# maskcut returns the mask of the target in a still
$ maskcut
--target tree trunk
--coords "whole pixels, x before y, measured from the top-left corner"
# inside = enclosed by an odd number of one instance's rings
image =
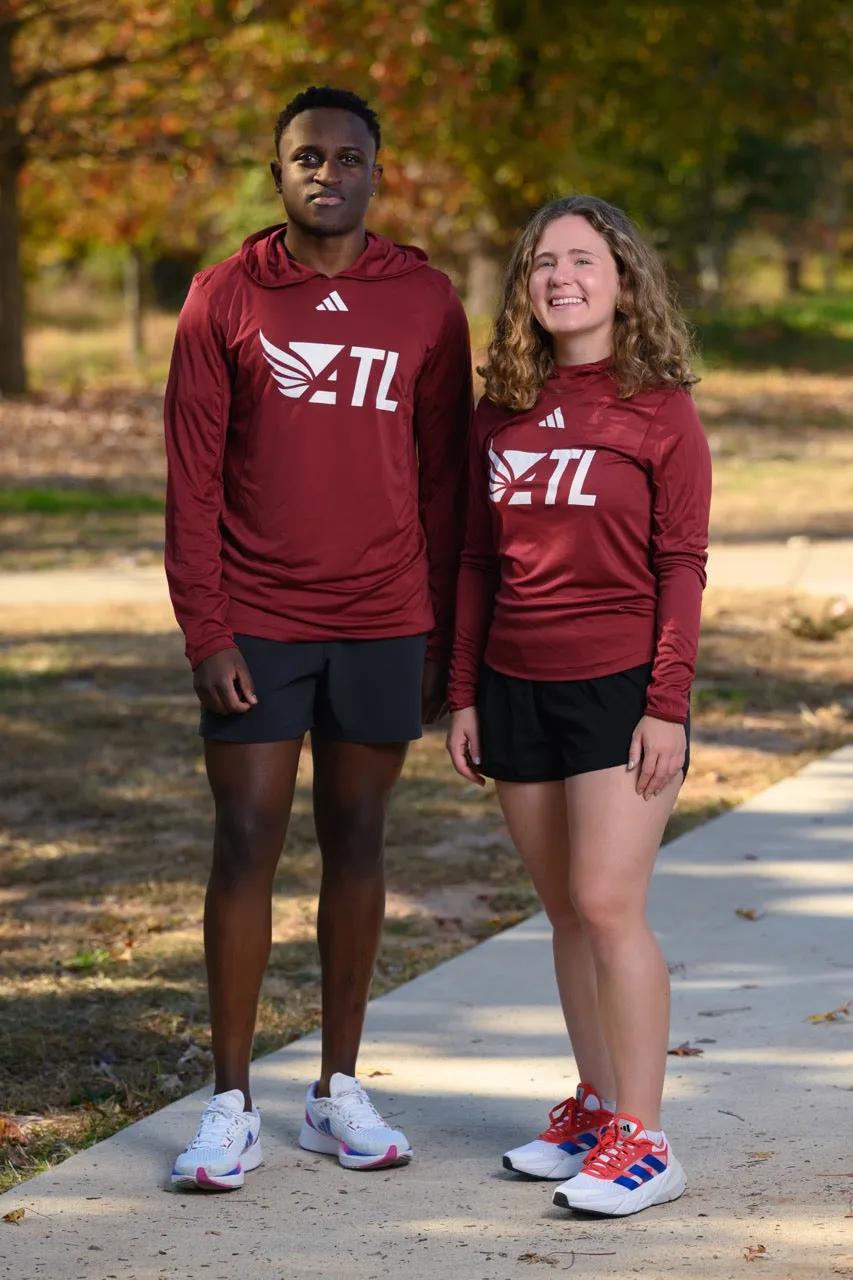
[[[503,276],[503,265],[491,250],[491,246],[484,244],[476,246],[469,256],[465,295],[465,305],[468,316],[480,318],[493,316],[501,291]]]
[[[130,243],[125,261],[124,276],[124,291],[126,318],[130,328],[130,353],[135,364],[139,364],[145,355],[143,315],[143,259],[138,245]]]
[[[2,27],[0,31],[0,394],[18,394],[26,391],[26,376],[24,358],[24,295],[20,251],[20,226],[18,206],[18,181],[24,159],[24,145],[17,128],[12,67],[12,27]]]
[[[843,226],[845,207],[845,195],[841,164],[839,164],[834,177],[828,208],[826,246],[823,263],[825,292],[833,296],[837,290],[837,275],[840,256],[840,233]]]
[[[698,246],[696,252],[698,297],[702,306],[715,314],[721,310],[723,299],[724,269],[724,253],[719,243],[712,241]]]
[[[801,252],[797,248],[787,247],[785,258],[785,269],[786,291],[789,296],[803,293],[803,282],[802,278],[803,260]]]

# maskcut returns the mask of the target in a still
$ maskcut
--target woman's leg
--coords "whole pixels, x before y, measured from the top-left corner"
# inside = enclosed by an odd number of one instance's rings
[[[495,786],[510,834],[536,889],[553,929],[553,944],[556,978],[563,1011],[580,1079],[592,1085],[600,1098],[611,1100],[615,1098],[615,1077],[602,1030],[598,1007],[597,976],[592,950],[569,895],[570,861],[566,792],[563,782],[529,783],[498,782]]]
[[[669,1029],[669,976],[665,960],[646,919],[647,890],[662,835],[682,782],[681,774],[670,781],[657,797],[647,802],[637,794],[635,775],[622,766],[574,776],[566,781],[567,827],[571,851],[569,894],[592,955],[597,981],[598,1007],[605,1039],[614,1070],[618,1110],[637,1117],[649,1130],[658,1130]]]

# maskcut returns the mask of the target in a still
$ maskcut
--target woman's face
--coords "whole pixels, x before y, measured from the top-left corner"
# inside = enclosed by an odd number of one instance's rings
[[[619,292],[619,277],[615,260],[605,240],[583,216],[570,214],[554,220],[546,226],[536,247],[529,284],[529,289],[533,313],[540,324],[553,337],[555,358],[558,365],[591,362],[606,357],[612,351],[612,333]]]

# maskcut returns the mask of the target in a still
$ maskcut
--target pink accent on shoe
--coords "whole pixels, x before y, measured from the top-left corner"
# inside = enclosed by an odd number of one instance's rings
[[[388,1149],[385,1154],[369,1164],[361,1166],[362,1169],[371,1169],[384,1167],[397,1161],[398,1154],[396,1145],[392,1145]]]
[[[199,1185],[208,1186],[221,1189],[232,1189],[230,1184],[220,1182],[210,1177],[202,1167],[198,1167],[196,1174],[196,1181]],[[239,1163],[233,1172],[237,1173],[242,1172]]]

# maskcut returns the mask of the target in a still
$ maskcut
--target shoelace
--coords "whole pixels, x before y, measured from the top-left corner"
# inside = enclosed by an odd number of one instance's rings
[[[378,1123],[381,1127],[387,1127],[385,1121],[378,1112],[365,1091],[360,1086],[334,1098],[335,1104],[341,1104],[344,1120],[355,1129],[373,1126]]]
[[[576,1131],[580,1126],[580,1109],[575,1098],[571,1097],[556,1106],[549,1114],[549,1126],[541,1137],[546,1140],[565,1136],[567,1131],[570,1133]]]
[[[636,1140],[625,1136],[616,1121],[610,1121],[599,1130],[599,1144],[589,1152],[584,1160],[585,1171],[593,1175],[607,1178],[615,1175],[618,1170],[647,1154],[652,1148],[652,1143],[647,1139]]]
[[[191,1148],[195,1149],[208,1145],[221,1145],[227,1139],[233,1136],[237,1129],[240,1117],[233,1111],[214,1099],[207,1106],[203,1112],[198,1131],[191,1144]]]

